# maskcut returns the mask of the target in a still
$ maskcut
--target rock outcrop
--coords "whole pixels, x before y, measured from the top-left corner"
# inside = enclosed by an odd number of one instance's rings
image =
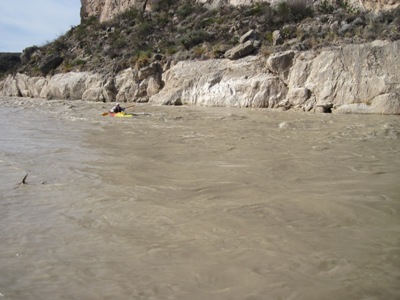
[[[277,75],[270,74],[265,65],[265,59],[254,56],[235,61],[227,59],[202,61],[182,61],[163,74],[163,79],[165,83],[164,89],[150,98],[150,102],[157,104],[171,105],[229,106],[240,107],[277,107],[281,101],[285,99],[287,88]]]
[[[397,65],[400,54],[400,41],[375,41],[371,43],[300,52],[293,50],[275,53],[267,58],[260,55],[234,60],[225,58],[200,61],[180,61],[163,73],[161,64],[155,63],[136,71],[128,68],[115,76],[109,76],[86,72],[73,72],[44,77],[29,77],[23,74],[10,75],[0,83],[0,96],[39,97],[49,99],[82,99],[88,101],[104,101],[138,102],[149,101],[154,104],[248,107],[291,109],[304,111],[327,112],[356,113],[400,114],[400,70]]]
[[[165,85],[164,89],[150,98],[151,102],[161,104],[178,104],[249,107],[278,107],[307,111],[326,112],[400,114],[400,71],[396,62],[400,54],[400,41],[394,42],[377,41],[367,44],[346,46],[319,52],[315,51],[309,51],[298,53],[290,51],[275,54],[266,60],[260,57],[250,57],[234,62],[227,60],[215,60],[203,62],[180,62],[163,75]]]
[[[100,75],[86,72],[69,72],[71,73],[60,74],[44,77],[29,77],[23,74],[17,74],[14,76],[9,75],[6,79],[0,82],[0,95],[15,97],[30,97],[50,99],[61,99],[76,100],[81,99],[89,101],[111,101],[116,97],[109,90],[107,87],[107,78]]]
[[[119,14],[129,9],[134,7],[140,10],[153,10],[158,7],[159,3],[163,0],[81,0],[81,19],[83,20],[89,18],[87,17],[95,16],[99,18],[100,22],[104,22],[112,19]]]
[[[288,97],[288,101],[291,106],[310,107],[331,107],[335,109],[345,105],[366,104],[369,108],[368,112],[379,113],[400,114],[400,81],[400,70],[397,65],[397,61],[400,54],[400,42],[375,41],[371,43],[346,46],[319,52],[310,51],[298,54],[295,59],[288,78],[288,85],[289,91],[301,88],[310,90],[310,97],[303,104],[299,104],[297,99]],[[392,104],[385,105],[385,99]]]
[[[159,4],[166,0],[81,0],[82,5],[81,8],[81,19],[83,20],[89,18],[87,17],[95,16],[99,18],[100,22],[104,22],[110,20],[119,14],[133,7],[134,7],[140,10],[153,10],[159,7]],[[356,8],[376,11],[397,8],[400,4],[397,0],[348,0],[347,3],[351,6]],[[258,2],[265,2],[273,4],[280,2],[282,0],[197,0],[198,3],[202,3],[207,7],[211,9],[224,5],[242,6],[243,5],[252,5]],[[336,0],[325,0],[324,3],[336,3]],[[312,4],[318,4],[322,0],[313,0]]]

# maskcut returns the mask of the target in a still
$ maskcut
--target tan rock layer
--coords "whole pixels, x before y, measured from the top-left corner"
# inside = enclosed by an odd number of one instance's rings
[[[130,8],[135,7],[142,10],[151,10],[159,5],[163,0],[81,0],[81,19],[83,20],[89,17],[94,16],[98,17],[101,22],[107,21]],[[378,11],[381,10],[393,9],[400,6],[399,0],[348,0],[349,4],[356,7],[368,10]],[[196,0],[201,3],[207,4],[211,9],[223,5],[232,5],[236,6],[247,5],[251,5],[258,2],[266,2],[271,3],[278,2],[281,0]],[[316,3],[321,0],[311,0]],[[330,1],[337,1],[335,0],[327,0]]]
[[[117,15],[133,7],[142,10],[150,10],[158,4],[161,0],[81,0],[81,19],[83,20],[89,17],[94,16],[99,18],[100,22],[104,22],[113,19]]]
[[[0,83],[0,96],[12,96],[35,97],[50,99],[82,99],[88,101],[149,101],[154,104],[167,105],[186,105],[276,108],[323,112],[396,114],[400,114],[400,69],[397,64],[400,53],[400,41],[375,41],[370,43],[340,47],[316,52],[312,50],[303,52],[288,51],[274,54],[267,59],[261,56],[248,56],[239,60],[219,59],[200,61],[181,61],[161,75],[162,70],[161,65],[156,64],[138,71],[126,69],[114,77],[84,72],[73,72],[45,77],[29,77],[22,74],[10,75]]]

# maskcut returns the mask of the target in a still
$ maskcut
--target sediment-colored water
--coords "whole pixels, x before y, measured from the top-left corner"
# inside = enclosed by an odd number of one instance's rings
[[[7,299],[322,299],[400,299],[400,120],[398,116],[310,114],[251,109],[136,106],[134,117],[121,119],[101,116],[101,112],[108,108],[105,104],[24,99],[0,99],[0,298]],[[26,184],[20,183],[27,173]]]

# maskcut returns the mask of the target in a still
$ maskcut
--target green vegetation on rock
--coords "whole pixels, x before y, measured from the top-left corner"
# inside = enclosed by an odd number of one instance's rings
[[[3,75],[15,70],[20,65],[21,61],[20,57],[20,53],[0,53],[0,77],[4,76]]]
[[[206,9],[204,5],[191,1],[165,1],[159,10],[150,12],[131,9],[121,14],[109,22],[101,23],[94,17],[89,18],[52,42],[40,47],[31,47],[24,50],[22,62],[18,69],[12,68],[19,65],[12,58],[6,63],[0,61],[0,72],[18,71],[33,75],[43,75],[74,71],[92,71],[115,74],[126,68],[141,68],[150,64],[155,60],[166,62],[174,60],[221,58],[228,49],[236,47],[242,35],[252,29],[256,31],[260,46],[257,52],[266,55],[279,51],[291,49],[302,51],[317,47],[322,47],[347,43],[359,43],[379,39],[387,39],[396,40],[400,38],[400,10],[376,14],[357,11],[346,4],[345,0],[338,1],[336,7],[323,0],[318,6],[310,7],[307,0],[281,1],[272,6],[265,2],[243,7],[223,6],[216,9]],[[272,34],[279,30],[281,42],[276,42]]]

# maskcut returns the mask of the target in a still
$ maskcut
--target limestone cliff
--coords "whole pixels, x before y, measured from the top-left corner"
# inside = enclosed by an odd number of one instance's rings
[[[157,8],[159,4],[167,0],[81,0],[81,19],[83,20],[91,16],[95,16],[99,18],[100,22],[102,22],[113,19],[117,15],[133,7],[143,10],[151,10]],[[400,6],[399,0],[348,0],[347,3],[356,8],[376,11],[396,8]],[[281,0],[195,0],[199,3],[202,3],[211,8],[213,8],[224,5],[231,5],[236,6],[247,5],[251,5],[258,2],[262,2],[275,3]],[[320,0],[312,0],[312,3],[316,4],[322,1]],[[335,0],[327,0],[327,3],[331,2],[335,2]]]
[[[148,102],[153,104],[252,107],[317,112],[400,114],[400,90],[398,60],[400,56],[400,20],[398,11],[380,13],[346,11],[343,7],[330,8],[323,14],[285,14],[268,4],[246,7],[224,6],[209,10],[206,6],[229,4],[241,5],[252,1],[226,1],[200,0],[204,4],[186,5],[190,2],[174,2],[173,6],[154,0],[141,1],[137,0],[82,0],[83,17],[95,15],[105,20],[133,5],[139,8],[103,24],[95,18],[91,18],[47,46],[26,48],[21,58],[23,65],[0,82],[0,96],[14,96],[93,101]],[[374,4],[390,5],[390,1],[364,0],[359,5]],[[161,8],[170,7],[167,12],[156,8]]]
[[[218,59],[202,61],[181,61],[164,73],[158,63],[142,69],[138,72],[130,68],[125,70],[114,76],[110,76],[84,72],[73,72],[45,77],[31,77],[21,74],[10,76],[0,83],[0,96],[11,96],[38,97],[50,99],[81,99],[89,101],[128,101],[146,99],[154,104],[249,107],[288,109],[319,112],[396,114],[400,114],[400,70],[397,62],[400,55],[400,42],[376,41],[371,43],[331,48],[321,51],[310,50],[302,52],[290,51],[278,52],[267,58],[260,56],[248,56],[240,60]]]
[[[132,7],[138,7],[143,6],[145,1],[135,0],[81,0],[82,5],[81,8],[81,19],[85,19],[92,16],[95,16],[99,18],[101,22],[103,22],[111,19],[120,13]]]
[[[143,10],[151,10],[164,0],[81,0],[81,20],[85,19],[91,16],[95,16],[99,18],[101,22],[103,22],[111,19],[130,8],[134,7]],[[252,4],[256,2],[272,2],[269,0],[212,0],[197,0],[197,2],[207,4],[211,7],[215,7],[221,5],[248,5]]]
[[[291,51],[276,53],[265,60],[258,56],[237,61],[181,62],[168,71],[163,76],[165,86],[160,92],[150,98],[150,102],[162,104],[180,104],[212,106],[264,107],[324,112],[400,114],[400,70],[397,66],[397,60],[400,55],[400,41],[394,42],[375,41],[371,43],[358,45],[350,45],[322,51],[309,51],[298,53]]]

